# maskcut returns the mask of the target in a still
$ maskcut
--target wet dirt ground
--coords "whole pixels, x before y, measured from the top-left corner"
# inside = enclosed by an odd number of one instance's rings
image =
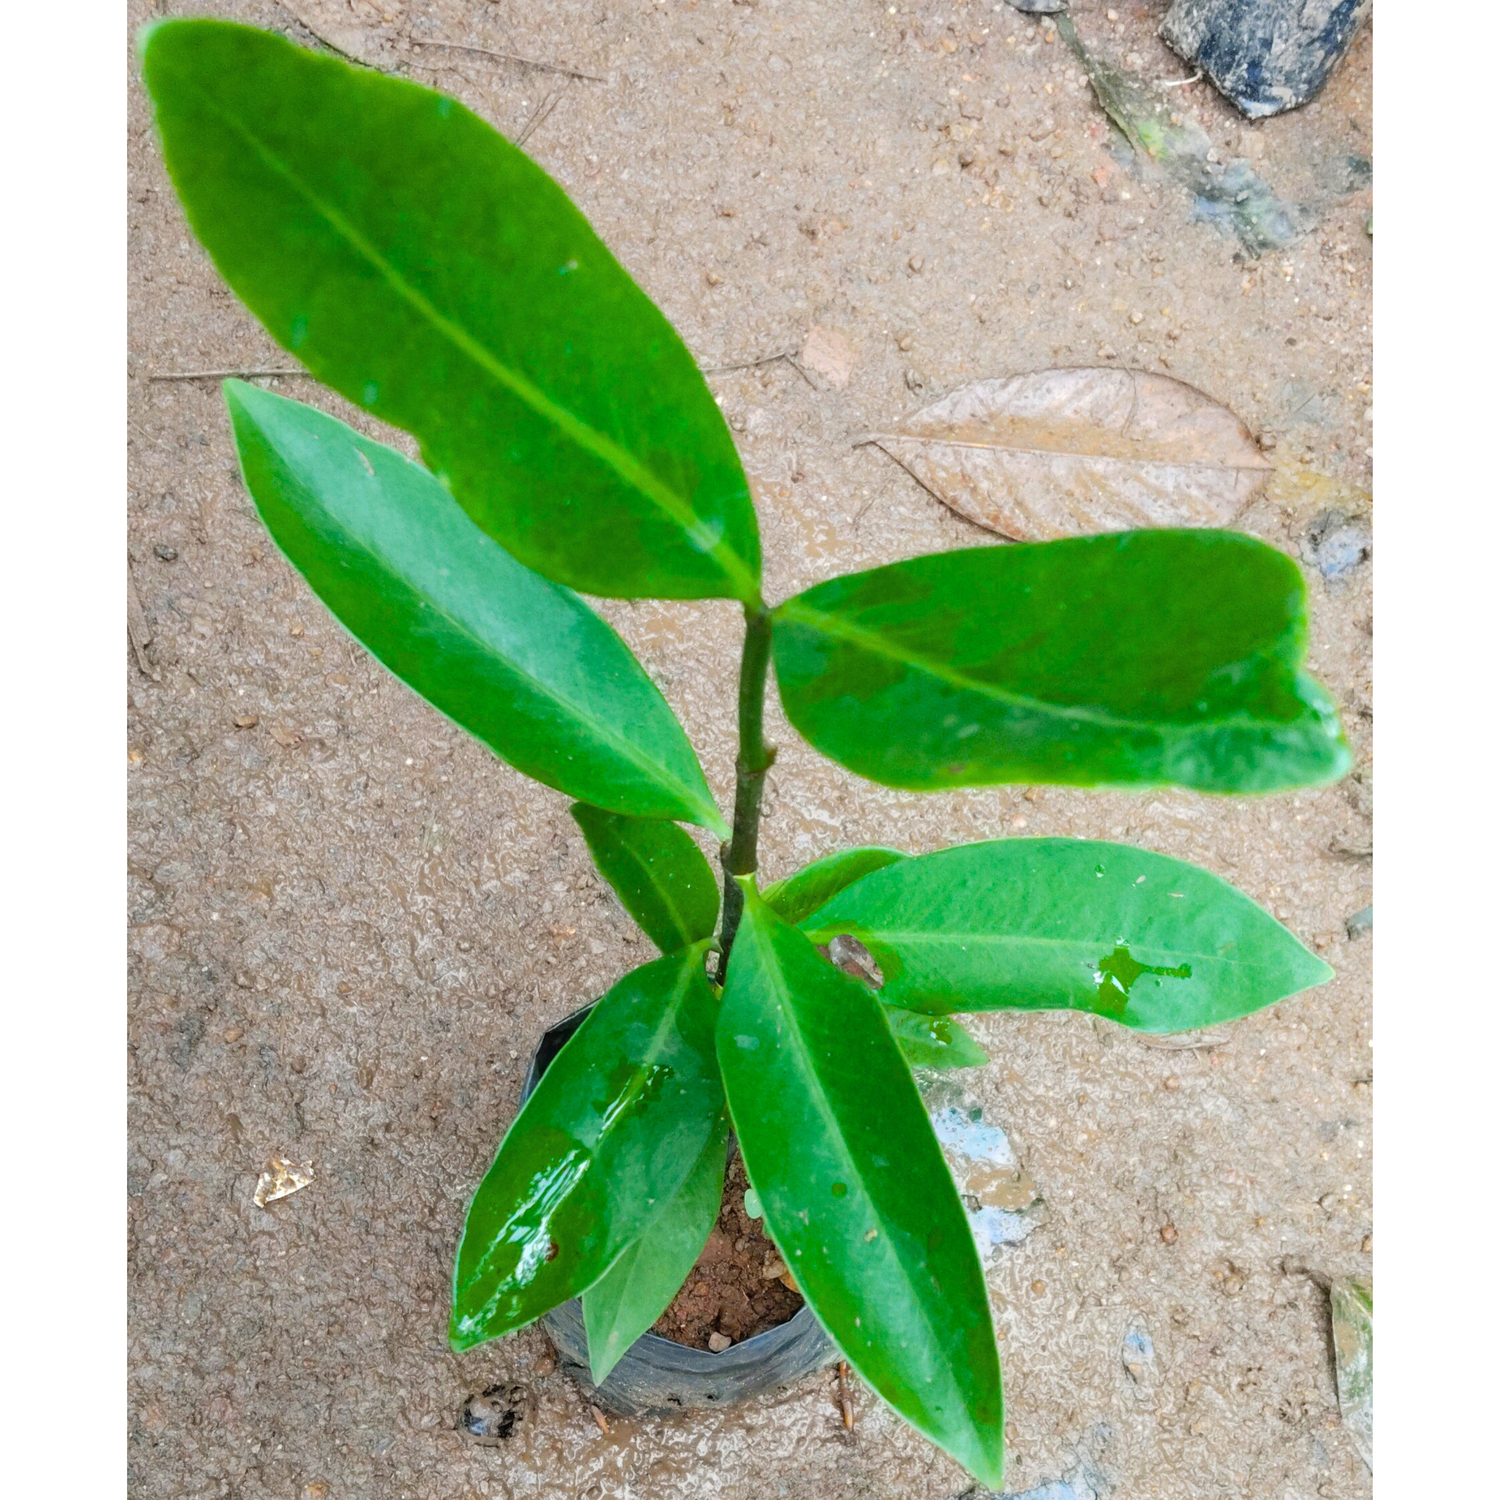
[[[871,787],[816,757],[770,708],[779,757],[767,798],[762,867],[773,878],[838,845],[870,841],[918,851],[1020,831],[1128,840],[1206,865],[1264,903],[1336,967],[1334,982],[1232,1027],[1218,1047],[1169,1051],[1082,1015],[990,1016],[972,1026],[994,1059],[968,1081],[1039,1185],[1048,1220],[990,1273],[1006,1381],[1011,1491],[1091,1465],[1092,1488],[1132,1497],[1364,1497],[1371,1486],[1336,1413],[1325,1296],[1295,1265],[1332,1275],[1370,1273],[1370,934],[1346,922],[1370,902],[1371,619],[1368,565],[1325,579],[1330,511],[1358,514],[1369,481],[1370,195],[1327,196],[1327,162],[1369,153],[1369,29],[1315,104],[1252,127],[1200,83],[1176,90],[1225,156],[1247,157],[1281,195],[1319,201],[1320,222],[1289,250],[1249,261],[1173,187],[1121,151],[1066,48],[1006,5],[606,0],[560,5],[299,0],[295,10],[339,47],[453,92],[526,147],[565,186],[708,368],[799,350],[813,324],[847,339],[856,362],[841,390],[783,361],[711,375],[757,491],[771,600],[841,571],[985,540],[861,438],[964,382],[1063,363],[1167,370],[1231,405],[1264,441],[1278,472],[1240,524],[1305,560],[1313,614],[1311,666],[1342,704],[1357,769],[1341,786],[1252,800],[1003,789],[924,797]],[[537,1036],[652,951],[596,879],[562,797],[526,782],[425,706],[348,640],[273,549],[240,486],[216,382],[154,376],[288,366],[190,239],[165,179],[138,84],[131,103],[130,561],[138,652],[129,656],[131,1492],[143,1500],[468,1500],[479,1496],[950,1499],[970,1482],[856,1384],[854,1432],[845,1434],[829,1375],[736,1410],[601,1429],[534,1329],[457,1357],[445,1345],[449,1268],[466,1201],[512,1115]],[[606,604],[684,721],[727,805],[738,623],[729,604]],[[1153,34],[1166,4],[1077,0],[1078,34],[1147,77],[1189,76]],[[479,1448],[455,1430],[465,1396],[501,1382],[524,1387],[524,1409],[507,1442]],[[129,17],[211,12],[312,37],[276,3],[136,4]],[[312,1163],[313,1185],[262,1210],[252,1195],[270,1156]],[[593,73],[601,83],[416,43],[459,41]],[[355,416],[306,379],[278,379],[273,389]],[[1147,1331],[1155,1358],[1126,1371],[1122,1338]]]

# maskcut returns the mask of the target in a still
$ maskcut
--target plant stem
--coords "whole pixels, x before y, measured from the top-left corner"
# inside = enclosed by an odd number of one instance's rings
[[[721,860],[725,875],[719,970],[721,982],[744,908],[744,895],[733,877],[756,873],[759,822],[765,777],[775,758],[775,749],[765,743],[763,732],[763,709],[772,638],[771,612],[763,605],[754,608],[746,606],[746,625],[739,681],[738,706],[739,747],[736,763],[736,790],[731,841],[721,847]]]

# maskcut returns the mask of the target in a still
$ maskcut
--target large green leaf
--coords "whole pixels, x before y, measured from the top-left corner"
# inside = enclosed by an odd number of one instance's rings
[[[745,877],[746,909],[731,955],[717,1035],[720,1066],[747,1171],[773,1236],[809,1305],[855,1369],[894,1409],[986,1483],[998,1489],[1002,1466],[1002,1401],[997,1348],[980,1263],[962,1205],[913,1081],[875,995],[825,962],[806,939],[776,916]]]
[[[907,857],[902,851],[877,846],[862,846],[835,852],[810,863],[789,877],[766,886],[761,897],[783,920],[795,925],[838,892],[867,874]]]
[[[582,1295],[591,1377],[596,1386],[602,1383],[630,1346],[655,1323],[675,1297],[700,1255],[720,1211],[726,1165],[727,1121],[721,1117],[720,1127],[712,1135],[682,1188],[646,1232],[621,1253],[607,1273]]]
[[[1349,756],[1331,699],[1301,668],[1307,635],[1303,581],[1290,558],[1246,536],[1210,530],[1148,530],[1027,545],[987,547],[925,557],[831,580],[783,603],[775,614],[775,661],[782,699],[791,722],[816,748],[852,770],[887,785],[924,790],[1005,782],[1105,785],[1175,784],[1207,791],[1260,791],[1329,781],[1348,770]]]
[[[604,996],[555,1058],[511,1127],[470,1205],[456,1261],[450,1339],[461,1350],[519,1328],[596,1282],[677,1194],[718,1126],[725,1102],[714,1054],[715,996],[704,975],[705,943],[657,960],[627,975]]]
[[[800,925],[815,943],[848,933],[868,948],[884,974],[883,1001],[933,1013],[1009,1009],[1076,1009],[1089,1011],[1145,1032],[1173,1032],[1227,1022],[1329,979],[1334,972],[1265,911],[1218,877],[1176,859],[1121,844],[1054,838],[984,841],[906,860],[850,886]]]
[[[619,637],[573,593],[524,568],[474,525],[439,483],[419,465],[311,408],[233,380],[224,388],[247,486],[275,540],[327,606],[390,670],[521,771],[576,798],[644,817],[682,819],[727,833],[686,735],[664,699]]]
[[[634,919],[664,953],[712,936],[719,912],[719,892],[711,868],[689,835],[673,823],[622,816],[579,802],[570,811],[584,835],[596,865]]]
[[[427,89],[300,49],[272,34],[218,21],[162,22],[145,36],[144,67],[170,173],[195,231],[225,278],[277,341],[348,399],[419,438],[425,459],[479,525],[525,563],[557,581],[599,595],[758,599],[759,542],[746,480],[720,412],[680,338],[546,173],[461,104]]]

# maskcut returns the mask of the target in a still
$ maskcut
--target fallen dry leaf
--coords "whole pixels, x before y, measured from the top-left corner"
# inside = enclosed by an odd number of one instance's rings
[[[314,1180],[311,1162],[294,1163],[277,1156],[271,1158],[266,1169],[260,1175],[254,1195],[254,1203],[263,1209],[267,1204],[291,1195],[311,1184]]]
[[[971,522],[1016,540],[1031,541],[1144,527],[1228,525],[1245,505],[1273,468],[1236,414],[1189,385],[1166,376],[1127,368],[1050,369],[968,385],[911,416],[893,432],[872,439],[935,496]]]
[[[1338,1398],[1343,1424],[1366,1465],[1373,1470],[1373,1295],[1372,1284],[1368,1279],[1356,1278],[1330,1284],[1330,1298]]]
[[[847,385],[852,374],[856,358],[854,348],[842,335],[815,325],[810,328],[808,336],[798,360],[801,365],[826,379],[831,386],[840,389]]]

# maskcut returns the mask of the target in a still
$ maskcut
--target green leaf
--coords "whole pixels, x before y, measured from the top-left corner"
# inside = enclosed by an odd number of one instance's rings
[[[950,1016],[929,1015],[893,1006],[885,1006],[885,1015],[902,1054],[910,1065],[936,1069],[952,1069],[982,1065],[990,1059],[965,1027]]]
[[[592,1381],[600,1386],[629,1347],[654,1324],[670,1304],[696,1262],[718,1217],[723,1192],[727,1146],[727,1120],[721,1116],[719,1127],[712,1135],[681,1189],[642,1237],[627,1247],[606,1274],[583,1294],[582,1301]]]
[[[145,35],[144,67],[169,172],[195,232],[232,288],[279,343],[345,397],[418,438],[426,462],[480,526],[520,560],[553,579],[601,596],[759,599],[760,543],[747,484],[726,426],[691,356],[665,318],[622,269],[559,187],[532,161],[459,103],[425,88],[294,47],[276,35],[214,20],[162,22]]]
[[[807,1301],[852,1366],[896,1411],[991,1487],[999,1488],[1002,1467],[1002,1404],[999,1362],[988,1300],[971,1230],[913,1080],[874,994],[824,961],[809,942],[768,908],[745,877],[746,910],[734,944],[717,1032],[720,1067],[745,1165],[770,1231]]]
[[[552,1063],[512,1125],[470,1205],[456,1262],[450,1340],[460,1350],[518,1329],[596,1282],[677,1194],[718,1126],[725,1103],[714,1054],[715,996],[704,975],[705,942],[636,969],[606,993]]]
[[[930,556],[831,580],[785,602],[775,613],[775,661],[782,699],[791,722],[816,748],[853,771],[887,785],[922,790],[1007,782],[1045,782],[1081,786],[1175,784],[1207,791],[1262,791],[1331,781],[1351,764],[1333,704],[1323,689],[1301,670],[1307,637],[1303,581],[1290,558],[1246,536],[1211,530],[1146,530],[1036,544],[980,548]]]
[[[842,932],[867,946],[884,974],[883,1001],[931,1013],[1009,1009],[1075,1009],[1089,1011],[1145,1032],[1185,1031],[1232,1020],[1329,979],[1333,971],[1260,907],[1213,874],[1169,857],[1115,843],[1053,838],[1017,838],[964,845],[904,861],[851,886],[800,925],[813,942],[824,943]]]
[[[907,857],[902,851],[877,846],[863,846],[836,852],[812,862],[791,876],[767,885],[761,897],[785,922],[795,925],[841,890],[870,873]]]
[[[615,632],[570,591],[524,568],[475,526],[431,475],[401,455],[311,408],[233,380],[224,387],[246,484],[277,544],[333,613],[390,670],[519,770],[559,790],[604,807],[645,817],[679,818],[727,833],[687,738],[664,698]]]
[[[713,935],[719,911],[719,892],[711,868],[691,837],[673,823],[620,816],[580,802],[570,810],[584,835],[596,865],[629,912],[664,954]]]

